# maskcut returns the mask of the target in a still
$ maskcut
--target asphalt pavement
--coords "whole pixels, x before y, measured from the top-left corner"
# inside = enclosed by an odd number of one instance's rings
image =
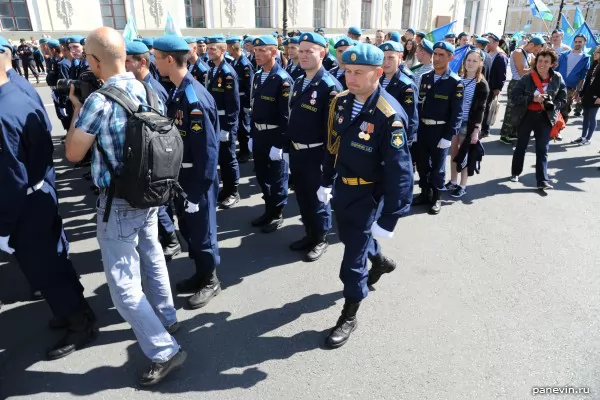
[[[55,115],[48,87],[38,88],[52,121],[61,208],[75,266],[97,317],[101,335],[90,346],[58,361],[45,361],[45,352],[61,335],[46,328],[51,313],[44,301],[29,302],[29,287],[14,261],[5,255],[0,257],[0,298],[6,304],[0,311],[0,399],[66,399],[80,397],[107,399],[199,398],[206,399],[362,399],[469,400],[542,398],[547,399],[600,399],[598,372],[600,361],[600,271],[597,264],[600,198],[600,136],[590,146],[578,147],[568,142],[580,135],[582,118],[573,118],[563,133],[565,140],[550,145],[549,170],[555,189],[542,194],[535,187],[535,157],[531,143],[520,183],[508,182],[513,147],[497,141],[506,98],[502,94],[498,121],[487,139],[481,173],[471,178],[466,197],[456,201],[446,195],[440,216],[429,216],[425,208],[414,207],[409,215],[399,221],[393,239],[381,241],[384,253],[398,261],[399,269],[383,277],[358,311],[359,326],[345,346],[334,351],[322,348],[327,332],[335,323],[343,306],[342,285],[338,277],[343,248],[334,228],[330,236],[331,245],[323,259],[311,264],[301,262],[301,255],[288,250],[289,243],[303,236],[295,195],[291,193],[284,226],[269,236],[250,226],[249,221],[263,212],[262,197],[250,164],[242,164],[241,201],[234,209],[218,212],[222,291],[206,308],[193,311],[184,309],[185,295],[175,299],[182,330],[175,336],[189,354],[186,364],[157,387],[142,391],[136,383],[148,365],[129,327],[112,306],[95,237],[95,196],[82,176],[85,170],[75,169],[64,158],[64,149],[59,139],[65,133]],[[168,264],[172,285],[194,272],[191,262],[184,253]],[[583,387],[590,394],[533,396],[536,387]]]

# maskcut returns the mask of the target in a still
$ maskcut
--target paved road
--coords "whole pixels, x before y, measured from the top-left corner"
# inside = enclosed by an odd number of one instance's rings
[[[597,265],[598,210],[600,206],[600,155],[596,144],[581,148],[563,143],[551,144],[549,169],[556,188],[545,196],[535,190],[534,153],[528,153],[522,183],[508,183],[512,147],[500,143],[495,135],[486,140],[482,174],[473,178],[466,197],[458,201],[445,200],[441,215],[431,217],[418,207],[398,223],[395,239],[382,242],[385,253],[399,261],[399,269],[384,277],[359,310],[359,328],[345,347],[332,351],[321,348],[327,331],[335,323],[343,303],[338,273],[343,249],[334,231],[330,250],[318,263],[306,264],[286,246],[303,234],[293,193],[284,226],[278,233],[266,236],[249,226],[248,220],[262,212],[261,199],[250,165],[243,165],[242,202],[233,210],[219,211],[219,237],[223,263],[219,269],[224,291],[201,311],[183,310],[184,297],[175,298],[183,328],[177,337],[189,354],[185,367],[151,392],[136,390],[138,375],[148,366],[130,330],[112,306],[102,270],[95,234],[94,197],[80,171],[71,169],[63,158],[63,149],[57,140],[56,157],[62,210],[76,268],[81,275],[86,294],[99,319],[101,334],[93,345],[60,361],[43,361],[44,351],[60,337],[45,327],[50,313],[44,302],[29,302],[27,284],[13,262],[0,266],[0,296],[6,303],[0,314],[0,398],[53,399],[79,397],[122,399],[181,398],[238,399],[528,399],[534,386],[589,386],[592,395],[543,396],[547,399],[600,399],[600,383],[597,372],[600,361],[600,272]],[[194,268],[183,255],[169,264],[172,283],[189,275]],[[54,115],[48,88],[39,88],[55,126],[53,135],[58,139],[63,133]],[[580,117],[564,132],[568,141],[580,134]]]

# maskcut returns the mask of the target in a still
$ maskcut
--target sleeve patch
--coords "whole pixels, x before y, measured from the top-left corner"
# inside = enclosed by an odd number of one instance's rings
[[[404,142],[403,135],[403,130],[399,129],[401,130],[396,130],[392,132],[391,137],[391,146],[394,148],[399,149],[403,146]]]

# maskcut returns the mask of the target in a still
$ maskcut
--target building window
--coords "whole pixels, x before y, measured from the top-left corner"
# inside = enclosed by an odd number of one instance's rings
[[[185,4],[186,26],[189,28],[206,28],[205,11],[204,0],[185,0]]]
[[[271,27],[271,13],[270,0],[254,0],[255,6],[255,26],[258,28],[267,28]]]
[[[467,0],[465,4],[465,14],[463,24],[467,32],[471,30],[471,27],[470,29],[472,14],[473,0]]]
[[[125,4],[125,0],[100,0],[101,14],[104,26],[111,27],[115,29],[124,29],[126,25],[127,20],[126,15]]]
[[[402,16],[401,27],[406,29],[410,28],[410,23],[411,5],[412,1],[410,0],[403,0]]]
[[[4,30],[8,31],[19,30],[32,30],[29,15],[28,8],[25,0],[0,0],[0,27]]]
[[[313,27],[317,28],[321,27],[325,27],[325,12],[326,4],[325,6],[326,0],[314,0],[313,5]]]
[[[361,28],[371,28],[371,12],[372,0],[361,0]]]

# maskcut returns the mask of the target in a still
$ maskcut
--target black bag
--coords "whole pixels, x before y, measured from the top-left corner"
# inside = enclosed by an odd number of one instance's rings
[[[142,82],[145,88],[150,106],[135,103],[124,90],[114,86],[100,88],[98,92],[113,100],[127,111],[129,117],[125,126],[125,138],[123,150],[123,166],[117,176],[101,144],[96,140],[97,147],[110,172],[111,182],[108,192],[107,204],[104,217],[104,222],[108,222],[113,196],[125,199],[133,208],[146,208],[159,206],[167,203],[171,200],[174,190],[180,196],[187,197],[178,182],[178,178],[184,152],[182,139],[179,130],[173,125],[173,121],[158,112],[158,97],[148,84]]]

